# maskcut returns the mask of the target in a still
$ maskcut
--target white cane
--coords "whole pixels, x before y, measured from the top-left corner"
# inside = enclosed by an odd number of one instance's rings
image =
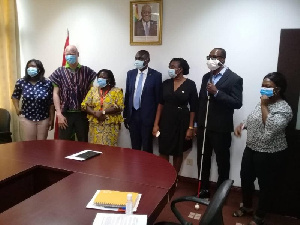
[[[205,141],[206,135],[207,119],[208,115],[208,111],[210,99],[210,95],[208,95],[208,99],[207,103],[205,119],[204,128],[204,135],[202,145],[201,155],[200,170],[199,178],[198,187],[197,197],[199,198],[200,191],[201,185],[201,179],[202,167],[204,151]],[[199,206],[198,202],[195,206],[195,210],[196,209],[198,210],[200,206]],[[211,84],[212,82],[211,83],[212,80],[212,76],[210,79]]]

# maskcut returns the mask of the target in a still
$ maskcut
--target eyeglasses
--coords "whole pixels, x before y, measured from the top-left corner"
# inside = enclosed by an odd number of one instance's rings
[[[207,60],[211,60],[210,59],[214,60],[220,58],[224,58],[221,56],[217,56],[213,55],[215,56],[206,56]]]

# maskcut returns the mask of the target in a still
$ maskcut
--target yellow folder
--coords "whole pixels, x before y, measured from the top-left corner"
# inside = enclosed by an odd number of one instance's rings
[[[99,206],[110,207],[125,207],[127,200],[127,194],[131,193],[132,194],[132,198],[133,206],[134,206],[138,196],[138,193],[134,192],[124,192],[109,190],[100,190],[100,191],[97,195],[94,201],[94,204]]]

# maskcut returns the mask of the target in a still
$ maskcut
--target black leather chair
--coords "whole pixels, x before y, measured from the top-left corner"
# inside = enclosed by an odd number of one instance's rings
[[[204,214],[203,214],[199,223],[199,225],[224,225],[222,211],[223,206],[226,199],[230,191],[230,189],[233,183],[233,181],[228,179],[222,183],[214,195],[210,202],[209,201],[192,196],[187,196],[178,198],[172,201],[171,206],[171,208],[173,212],[182,225],[193,225],[193,224],[185,220],[179,212],[175,206],[176,203],[181,202],[190,201],[204,205],[208,206]],[[166,222],[160,222],[155,224],[156,225],[179,225],[178,223]]]
[[[6,109],[0,108],[0,144],[2,144],[12,142],[12,138],[11,137],[12,133],[10,131],[10,124],[11,118],[9,113]]]

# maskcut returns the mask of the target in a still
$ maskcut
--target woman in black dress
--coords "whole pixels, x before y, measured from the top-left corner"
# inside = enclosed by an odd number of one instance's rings
[[[186,60],[179,58],[173,58],[169,64],[169,69],[168,73],[171,78],[163,82],[163,86],[162,95],[158,106],[152,134],[155,136],[160,132],[159,141],[159,152],[161,157],[169,161],[169,155],[173,156],[173,165],[178,174],[179,173],[183,159],[183,152],[192,147],[193,129],[194,119],[197,106],[197,91],[195,83],[191,80],[184,77],[183,75],[189,74],[189,66]]]

